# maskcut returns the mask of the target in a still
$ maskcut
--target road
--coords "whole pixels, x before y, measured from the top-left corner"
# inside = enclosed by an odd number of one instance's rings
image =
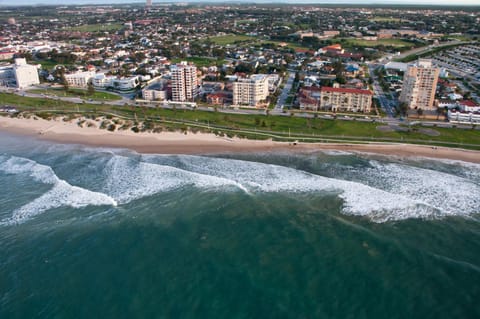
[[[452,45],[457,45],[470,43],[471,42],[459,41],[450,41],[448,42],[436,45],[431,45],[424,47],[417,48],[403,52],[399,55],[391,57],[396,60],[402,59],[410,55],[415,54],[421,54],[434,49]],[[385,55],[382,59],[386,59],[392,55],[390,53],[389,55]]]
[[[385,97],[378,85],[375,90],[381,93],[377,96],[383,96],[382,101],[386,107],[385,109],[389,117],[377,118],[372,118],[365,116],[357,116],[337,114],[336,119],[339,120],[350,121],[354,120],[362,122],[372,122],[381,123],[389,125],[400,125],[398,124],[408,125],[409,121],[401,121],[391,116],[393,109],[393,103]],[[266,115],[265,109],[246,109],[224,108],[217,108],[205,106],[197,106],[197,110],[212,112],[218,112],[228,114],[259,115]],[[461,124],[438,121],[421,121],[415,120],[423,126],[433,126],[449,128],[455,126],[459,128],[471,128],[470,124]],[[126,105],[138,105],[133,101],[125,97],[121,100],[109,101],[85,101],[90,104]],[[306,112],[296,112],[293,116],[304,118],[316,118],[333,120],[333,116],[329,114],[318,114]],[[0,88],[0,91],[11,92],[21,96],[36,97],[40,97],[47,98],[41,94],[29,93],[26,91],[10,89]],[[146,107],[156,107],[168,109],[189,110],[193,108],[189,106],[167,105],[169,104],[149,105],[147,103]],[[62,101],[67,101],[78,104],[83,104],[85,100],[75,97],[48,97],[51,99]],[[291,116],[290,113],[285,113],[281,112],[272,112],[271,115],[278,116]],[[477,125],[476,129],[480,131],[480,126]]]
[[[287,98],[292,88],[293,83],[295,78],[295,72],[291,71],[290,70],[288,77],[288,78],[282,91],[282,92],[278,98],[277,103],[273,111],[275,113],[281,113],[285,104]]]
[[[394,119],[395,111],[395,100],[387,98],[387,97],[380,85],[374,71],[382,66],[378,64],[368,64],[370,77],[374,80],[372,85],[375,97],[377,97],[381,107],[385,112],[390,119]]]

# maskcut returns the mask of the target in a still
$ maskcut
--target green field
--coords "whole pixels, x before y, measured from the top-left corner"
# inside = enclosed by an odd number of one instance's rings
[[[345,38],[343,42],[341,43],[345,43],[345,46],[349,46],[372,47],[376,47],[381,45],[386,46],[391,46],[399,48],[402,47],[414,47],[414,44],[410,42],[400,39],[379,39],[375,41],[370,41],[361,39],[349,38]]]
[[[123,26],[123,24],[119,23],[112,23],[108,24],[95,24],[85,25],[73,27],[65,28],[70,31],[89,32],[96,32],[111,31],[115,31],[120,30]]]
[[[180,63],[181,61],[185,61],[194,63],[197,67],[205,67],[212,66],[221,65],[226,61],[222,59],[211,58],[205,57],[188,57],[186,58],[178,58],[172,59],[172,63]]]
[[[382,124],[369,122],[328,120],[309,118],[309,119],[292,116],[278,116],[227,114],[219,112],[210,112],[195,110],[174,110],[127,106],[95,105],[87,103],[83,104],[76,104],[57,100],[21,97],[13,94],[0,93],[0,105],[14,105],[22,111],[27,111],[47,117],[51,114],[86,113],[94,113],[98,116],[103,115],[112,115],[136,121],[148,121],[169,129],[197,129],[210,132],[222,132],[226,134],[254,138],[272,138],[278,140],[296,140],[312,142],[328,141],[334,139],[345,142],[364,142],[368,141],[383,142],[395,142],[450,146],[476,149],[480,149],[480,135],[478,130],[434,128],[441,135],[437,136],[431,136],[421,132],[421,127],[413,127],[408,131],[382,132],[376,128]]]
[[[97,100],[101,101],[106,100],[119,100],[123,98],[118,95],[110,93],[98,91],[95,91],[92,95],[88,95],[87,90],[75,88],[70,88],[67,93],[63,88],[50,88],[48,89],[37,89],[29,90],[29,92],[34,93],[43,94],[61,97],[65,96],[70,97],[79,97],[87,99]]]
[[[257,39],[254,37],[243,35],[235,35],[231,34],[233,35],[227,35],[211,37],[208,39],[210,40],[214,43],[218,45],[222,45],[233,44],[237,42],[250,41]]]
[[[44,70],[51,70],[59,63],[49,60],[36,60],[31,62],[33,64],[40,64]]]

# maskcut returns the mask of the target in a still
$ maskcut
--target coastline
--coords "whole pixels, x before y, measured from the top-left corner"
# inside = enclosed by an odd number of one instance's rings
[[[73,121],[66,121],[62,119],[50,120],[27,118],[18,119],[0,116],[0,131],[21,135],[29,136],[42,140],[70,144],[79,144],[96,147],[110,147],[131,149],[140,153],[171,154],[200,154],[258,152],[285,151],[307,152],[320,151],[339,151],[355,153],[370,153],[378,155],[401,157],[419,157],[439,159],[457,160],[480,164],[480,151],[421,145],[407,144],[377,143],[364,144],[322,143],[297,143],[277,142],[269,140],[253,140],[223,137],[212,134],[187,132],[188,133],[174,132],[148,133],[144,132],[135,133],[130,130],[117,130],[113,132],[99,128],[93,123],[89,126],[81,127]]]

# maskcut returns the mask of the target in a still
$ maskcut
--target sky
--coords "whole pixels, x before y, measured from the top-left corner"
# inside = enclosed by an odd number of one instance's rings
[[[288,3],[311,3],[346,4],[344,3],[353,4],[403,4],[407,5],[412,4],[421,5],[425,4],[432,5],[475,5],[480,6],[480,0],[460,0],[456,1],[448,0],[332,0],[277,0],[232,0],[228,1],[222,0],[182,0],[178,1],[166,0],[153,0],[153,3],[171,3],[180,2],[184,3],[189,2],[209,2],[226,3],[230,2],[235,3],[243,2],[254,3],[273,3],[277,2]],[[0,0],[0,6],[25,5],[35,5],[39,4],[50,5],[58,5],[62,4],[66,5],[81,4],[97,4],[146,2],[141,0],[14,0]]]

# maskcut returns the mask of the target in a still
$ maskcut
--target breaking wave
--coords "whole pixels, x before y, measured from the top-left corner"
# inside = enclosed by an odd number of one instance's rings
[[[67,182],[58,178],[50,166],[43,165],[29,159],[14,156],[8,157],[0,157],[0,171],[7,174],[22,175],[28,175],[36,181],[41,183],[54,185],[51,189],[39,197],[19,208],[14,210],[11,217],[5,219],[0,222],[2,224],[17,224],[25,221],[50,209],[57,208],[63,206],[70,206],[76,208],[84,207],[90,205],[111,205],[116,206],[117,202],[109,196],[103,193],[95,192],[79,187],[71,185]]]
[[[449,216],[468,216],[480,212],[480,186],[476,180],[477,172],[460,175],[455,175],[433,169],[421,168],[400,163],[386,163],[374,160],[364,160],[361,165],[344,169],[342,174],[327,177],[284,166],[241,160],[198,156],[168,155],[141,155],[129,153],[104,153],[98,158],[99,153],[95,150],[94,155],[86,154],[89,170],[76,172],[76,176],[82,176],[82,187],[73,186],[66,181],[58,178],[51,167],[20,157],[0,157],[0,170],[7,174],[25,174],[37,181],[53,185],[50,190],[23,206],[14,210],[11,217],[1,223],[19,223],[53,208],[68,206],[76,208],[91,205],[109,205],[126,204],[145,197],[189,187],[216,192],[241,191],[250,196],[258,196],[264,193],[277,193],[281,196],[291,196],[296,193],[333,194],[343,199],[342,213],[350,215],[363,216],[375,222],[395,221],[411,218],[439,218]],[[478,167],[465,166],[459,170],[478,169]],[[82,161],[78,154],[75,160]]]

